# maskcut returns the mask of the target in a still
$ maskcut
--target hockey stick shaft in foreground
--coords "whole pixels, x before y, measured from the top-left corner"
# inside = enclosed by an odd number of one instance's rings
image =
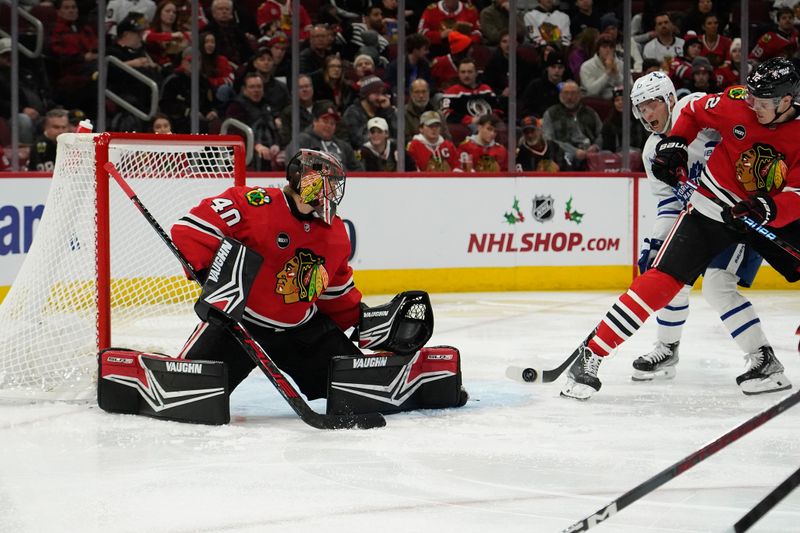
[[[651,492],[737,440],[793,406],[800,402],[800,391],[798,391],[751,418],[669,467],[632,489],[591,515],[575,523],[563,530],[563,533],[572,533],[586,531],[602,522]]]
[[[798,486],[800,483],[800,469],[798,469],[774,489],[753,508],[738,521],[736,522],[731,530],[736,533],[742,533],[746,531]]]
[[[353,428],[368,429],[385,426],[385,419],[379,412],[360,415],[344,415],[340,416],[324,415],[315,412],[302,398],[294,387],[285,377],[269,356],[242,325],[238,323],[228,328],[246,353],[262,371],[298,415],[303,422],[318,429],[344,429]],[[110,174],[189,274],[193,280],[199,283],[194,269],[154,217],[143,204],[112,163],[108,162],[103,167]]]

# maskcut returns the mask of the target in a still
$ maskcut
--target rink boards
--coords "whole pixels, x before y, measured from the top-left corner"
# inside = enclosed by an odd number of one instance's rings
[[[381,177],[349,176],[340,213],[350,233],[353,248],[351,262],[356,272],[356,282],[365,293],[393,293],[413,287],[435,292],[468,291],[623,289],[632,280],[639,244],[651,227],[656,208],[643,177],[631,174],[581,174],[569,175],[530,174],[517,176],[393,174]],[[23,174],[5,174],[0,181],[0,299],[5,295],[24,259],[35,233],[51,180],[41,177],[30,177]],[[791,287],[767,266],[758,274],[756,289],[785,289]],[[283,178],[261,174],[247,179],[249,185],[282,186]],[[151,246],[164,246],[154,238]]]

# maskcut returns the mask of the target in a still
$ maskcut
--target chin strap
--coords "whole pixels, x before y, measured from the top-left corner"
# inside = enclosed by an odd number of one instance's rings
[[[778,113],[776,110],[775,117],[768,123],[764,126],[769,126],[775,123],[782,116],[790,110],[795,109],[795,116],[797,116],[800,111],[798,105],[793,102],[785,111]]]

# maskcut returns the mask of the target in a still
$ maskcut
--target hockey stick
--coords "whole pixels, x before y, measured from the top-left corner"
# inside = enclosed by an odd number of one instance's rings
[[[738,521],[734,525],[730,531],[737,533],[745,532],[784,498],[795,488],[800,484],[800,468],[799,468],[774,489],[753,508]]]
[[[351,428],[368,429],[386,426],[385,418],[379,413],[371,413],[359,415],[322,415],[310,408],[294,387],[285,377],[266,352],[252,337],[242,324],[238,323],[228,328],[246,353],[262,371],[298,415],[303,422],[318,429],[347,429]],[[199,283],[196,272],[158,222],[143,204],[112,163],[108,161],[103,167],[114,179],[189,274],[192,279]]]
[[[558,366],[552,369],[546,370],[535,369],[531,367],[509,366],[506,370],[506,377],[521,383],[540,383],[538,382],[549,383],[555,381],[574,361],[579,356],[581,346],[589,341],[596,332],[596,327],[577,348]]]
[[[765,410],[737,426],[715,440],[711,442],[622,495],[593,514],[579,521],[564,529],[562,533],[572,533],[586,531],[604,521],[623,509],[727,446],[765,423],[800,402],[800,391],[797,391]]]

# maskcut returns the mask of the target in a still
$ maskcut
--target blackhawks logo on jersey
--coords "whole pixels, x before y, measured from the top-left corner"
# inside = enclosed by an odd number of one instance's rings
[[[756,143],[748,150],[740,154],[736,164],[737,179],[741,182],[745,190],[749,192],[759,191],[768,193],[774,190],[779,190],[783,188],[788,170],[784,155],[780,153],[772,146],[760,143]]]
[[[727,94],[729,98],[736,100],[742,100],[746,99],[747,95],[747,89],[742,86],[734,86],[729,89]]]
[[[475,171],[480,172],[496,172],[500,170],[500,166],[497,160],[493,156],[486,154],[481,154],[475,164]]]
[[[276,282],[275,293],[283,295],[284,303],[311,302],[324,292],[328,285],[329,279],[328,273],[324,266],[325,259],[304,248],[296,249],[295,255],[286,262],[283,268],[276,276]]]
[[[264,205],[270,203],[270,198],[267,193],[264,189],[259,187],[251,190],[246,193],[245,197],[249,205],[256,206],[256,207]]]

